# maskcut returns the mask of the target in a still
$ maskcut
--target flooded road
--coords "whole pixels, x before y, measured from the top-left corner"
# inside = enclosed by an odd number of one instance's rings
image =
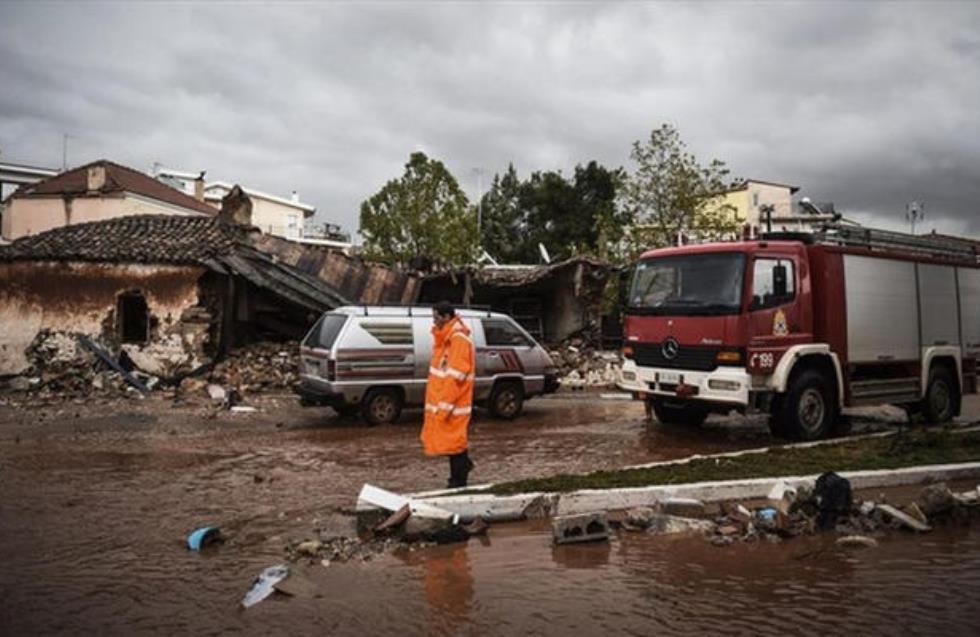
[[[351,510],[359,487],[366,481],[401,492],[440,488],[446,479],[445,461],[423,458],[417,441],[418,427],[411,411],[394,426],[367,428],[331,417],[329,410],[301,410],[289,399],[265,398],[254,415],[214,413],[204,406],[175,406],[159,399],[110,405],[74,404],[28,411],[0,410],[0,634],[223,634],[228,633],[333,634],[551,634],[598,629],[645,634],[703,629],[721,632],[818,632],[818,621],[862,633],[895,631],[896,621],[924,632],[966,633],[977,627],[974,598],[980,591],[980,535],[969,529],[933,534],[924,540],[890,539],[875,552],[856,554],[830,551],[818,559],[795,559],[813,539],[772,546],[715,548],[700,540],[673,541],[626,535],[607,545],[552,549],[546,527],[495,526],[485,546],[480,542],[388,556],[364,563],[303,566],[320,597],[273,598],[245,612],[237,604],[259,570],[283,560],[283,545],[322,529],[329,534],[353,533]],[[638,404],[593,398],[531,401],[525,417],[509,423],[477,417],[471,435],[476,483],[596,469],[768,444],[764,427],[748,424],[693,429],[649,427]],[[230,540],[207,555],[188,552],[183,543],[188,531],[207,522],[222,526]]]

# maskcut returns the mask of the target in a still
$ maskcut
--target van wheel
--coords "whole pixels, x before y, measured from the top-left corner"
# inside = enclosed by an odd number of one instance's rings
[[[786,436],[794,440],[809,441],[826,437],[833,429],[837,413],[836,406],[833,402],[833,393],[824,375],[812,369],[803,371],[794,381],[781,402],[778,418],[780,431]]]
[[[928,379],[925,397],[922,403],[921,411],[928,424],[949,422],[953,418],[957,411],[960,398],[958,387],[952,375],[947,367],[940,365],[936,365],[931,368]]]
[[[658,421],[665,424],[672,424],[692,426],[699,426],[704,423],[708,415],[708,410],[703,407],[691,404],[679,405],[670,405],[664,402],[657,400],[651,401],[652,407]]]
[[[504,382],[496,385],[491,394],[488,403],[488,408],[491,414],[495,417],[507,420],[512,420],[522,413],[524,398],[523,386],[515,382]]]
[[[394,422],[400,415],[403,405],[401,395],[396,390],[388,388],[371,389],[365,396],[361,405],[361,414],[364,420],[371,425],[388,424]]]

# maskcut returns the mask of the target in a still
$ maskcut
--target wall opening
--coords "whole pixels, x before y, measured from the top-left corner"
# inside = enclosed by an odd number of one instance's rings
[[[117,320],[119,337],[122,343],[147,343],[150,325],[148,307],[144,296],[138,292],[128,292],[118,296],[117,307]]]

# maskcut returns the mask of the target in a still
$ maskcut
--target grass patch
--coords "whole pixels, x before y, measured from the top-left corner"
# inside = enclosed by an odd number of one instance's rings
[[[502,483],[490,488],[489,493],[504,495],[532,492],[568,492],[583,489],[599,489],[681,484],[699,482],[817,474],[828,471],[879,470],[924,465],[960,463],[980,460],[980,431],[961,433],[941,429],[909,431],[891,437],[873,438],[807,448],[776,448],[767,452],[726,458],[697,459],[685,464],[633,469],[596,471],[588,474],[564,475]]]

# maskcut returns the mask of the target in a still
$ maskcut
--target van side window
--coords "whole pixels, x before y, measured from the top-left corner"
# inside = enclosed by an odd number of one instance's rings
[[[385,322],[364,320],[360,322],[360,327],[379,342],[386,345],[413,345],[413,340],[412,326],[411,322],[399,323]]]
[[[482,322],[487,346],[530,346],[531,343],[518,328],[508,321],[500,319],[483,319]]]
[[[752,305],[750,309],[755,310],[770,308],[787,303],[795,298],[795,273],[793,261],[786,259],[775,259],[762,258],[754,260],[753,277]]]
[[[348,317],[342,314],[325,314],[316,324],[304,341],[303,346],[314,348],[319,348],[328,349],[332,347],[341,329],[345,323]]]

